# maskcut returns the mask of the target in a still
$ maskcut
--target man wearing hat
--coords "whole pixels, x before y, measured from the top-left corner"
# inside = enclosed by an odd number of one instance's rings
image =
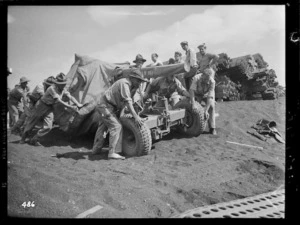
[[[182,49],[186,51],[186,58],[184,62],[185,63],[184,67],[187,72],[184,77],[187,90],[189,90],[191,83],[192,77],[196,74],[198,66],[197,62],[196,53],[195,51],[188,46],[188,42],[186,41],[182,41],[181,44]]]
[[[190,88],[190,92],[192,107],[194,110],[195,106],[195,98],[201,104],[202,101],[206,102],[206,104],[204,108],[205,117],[206,121],[208,118],[208,124],[210,131],[211,134],[215,135],[217,134],[216,130],[215,119],[215,82],[211,69],[207,68],[203,71],[203,73],[202,74],[198,74],[193,77],[192,83]]]
[[[143,65],[146,61],[141,54],[139,54],[135,57],[137,58],[133,61],[135,64],[136,65],[130,66],[130,68],[134,68],[141,69]],[[134,100],[138,100],[142,99],[143,94],[146,88],[147,83],[142,83],[140,87],[139,86],[137,93],[136,91],[136,95],[132,98],[134,98]]]
[[[141,69],[143,65],[146,61],[146,58],[145,60],[141,54],[139,54],[135,57],[137,58],[132,62],[136,64],[131,67],[134,67],[140,69]]]
[[[209,53],[206,52],[206,46],[204,42],[203,44],[202,44],[198,46],[199,52],[198,56],[197,54],[197,59],[199,66],[199,71],[202,73],[207,68],[211,69],[213,77],[214,77],[215,73],[213,66],[216,65],[217,62],[219,57],[217,55]]]
[[[13,133],[18,133],[21,129],[25,122],[25,125],[27,120],[28,122],[28,117],[31,116],[34,107],[36,103],[44,94],[49,86],[50,86],[55,83],[55,79],[53,76],[49,76],[42,84],[38,84],[34,89],[32,92],[27,94],[28,98],[25,100],[27,100],[26,104],[24,101],[24,111],[17,122],[14,126],[11,131]]]
[[[143,124],[142,119],[138,116],[133,107],[132,97],[142,82],[147,82],[147,80],[143,78],[143,76],[140,70],[136,68],[132,68],[127,78],[122,78],[117,81],[107,90],[105,92],[96,108],[99,113],[101,117],[96,134],[95,135],[92,153],[97,154],[101,153],[101,152],[105,139],[103,136],[105,132],[109,131],[110,135],[109,140],[109,144],[108,159],[124,159],[126,158],[118,154],[118,153],[122,152],[122,132],[123,134],[122,126],[118,118],[121,110],[126,106],[129,110],[138,125]]]
[[[19,119],[19,118],[24,111],[23,106],[23,102],[21,102],[26,100],[26,96],[29,91],[29,87],[27,85],[29,81],[26,77],[21,77],[20,82],[18,85],[16,85],[14,89],[10,91],[9,95],[8,104],[9,112],[12,119],[12,121],[11,125],[14,126]]]
[[[77,108],[84,106],[78,102],[65,88],[67,81],[65,74],[61,73],[57,75],[53,85],[49,86],[45,93],[37,102],[32,113],[32,114],[29,118],[22,135],[21,143],[25,143],[25,139],[26,139],[29,133],[35,126],[38,123],[42,120],[43,124],[42,128],[38,130],[37,134],[30,140],[30,143],[36,146],[40,146],[39,140],[40,138],[50,132],[52,128],[54,118],[53,111],[53,105],[58,103],[61,104],[67,108],[72,110],[77,111]],[[78,106],[76,107],[70,105],[62,100],[63,97],[66,97],[74,103]]]

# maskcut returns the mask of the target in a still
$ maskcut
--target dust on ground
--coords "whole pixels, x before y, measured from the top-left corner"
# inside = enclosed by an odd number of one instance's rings
[[[285,97],[277,100],[264,100],[221,102],[216,105],[216,110],[219,115],[216,119],[218,136],[214,136],[205,133],[197,137],[189,138],[175,132],[171,133],[162,140],[155,142],[150,154],[145,156],[129,158],[123,161],[113,160],[107,160],[107,155],[91,155],[93,137],[78,138],[72,139],[57,129],[53,129],[41,142],[43,146],[36,147],[27,144],[19,145],[20,136],[9,135],[7,152],[8,160],[8,215],[16,217],[63,218],[74,218],[79,214],[97,205],[104,207],[87,217],[94,218],[164,218],[173,216],[193,208],[253,196],[274,190],[284,185],[285,175],[285,145],[271,139],[268,143],[260,140],[245,132],[261,118],[276,121],[278,130],[285,138]],[[230,144],[225,141],[230,141],[263,147],[263,149],[252,148]],[[34,201],[35,207],[22,207],[22,202]],[[57,153],[66,153],[61,157],[50,157]]]

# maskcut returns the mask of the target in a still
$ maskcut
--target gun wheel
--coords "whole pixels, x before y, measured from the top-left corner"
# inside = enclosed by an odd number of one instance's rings
[[[148,127],[144,124],[139,128],[136,124],[131,115],[131,118],[127,113],[125,117],[120,117],[120,121],[123,127],[123,133],[122,150],[123,154],[129,157],[132,156],[140,156],[149,154],[152,144],[152,140],[151,133]]]
[[[197,108],[197,110],[193,112],[191,104],[186,100],[182,100],[175,105],[174,108],[182,108],[186,109],[185,121],[186,125],[187,126],[181,126],[179,127],[180,131],[190,136],[199,136],[204,131],[206,124],[206,122],[204,118],[204,111],[202,106],[197,102],[195,103]]]

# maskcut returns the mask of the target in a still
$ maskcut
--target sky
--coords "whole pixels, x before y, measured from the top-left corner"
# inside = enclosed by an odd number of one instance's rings
[[[131,65],[137,54],[141,54],[146,60],[145,66],[151,63],[151,53],[158,53],[160,61],[165,61],[174,56],[175,50],[184,53],[180,45],[180,41],[188,41],[190,47],[198,51],[197,46],[206,42],[207,52],[216,54],[227,53],[230,58],[251,54],[260,53],[269,65],[269,69],[274,69],[277,75],[277,79],[280,85],[285,86],[285,5],[235,5],[227,6],[219,5],[143,6],[139,6],[9,6],[7,19],[8,25],[8,66],[13,69],[13,74],[8,77],[8,87],[12,88],[18,83],[21,77],[25,76],[30,79],[29,86],[31,90],[49,76],[55,76],[61,72],[67,74],[74,61],[75,54],[86,55],[108,62],[115,63],[129,61]]]

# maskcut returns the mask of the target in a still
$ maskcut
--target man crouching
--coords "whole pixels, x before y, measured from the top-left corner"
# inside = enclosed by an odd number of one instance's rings
[[[216,130],[215,119],[215,81],[211,69],[205,69],[202,74],[195,75],[192,80],[192,83],[190,89],[190,93],[191,103],[194,110],[195,106],[195,98],[200,104],[202,100],[203,101],[207,103],[206,104],[204,108],[204,111],[205,119],[208,119],[208,124],[210,131],[211,134],[215,135],[217,134]]]
[[[104,134],[107,130],[110,134],[109,141],[109,146],[108,159],[124,159],[126,158],[118,154],[122,151],[122,126],[118,118],[121,110],[126,106],[129,110],[138,125],[141,126],[143,122],[141,118],[138,116],[133,107],[132,95],[131,91],[135,90],[139,87],[142,82],[147,82],[147,80],[143,78],[142,72],[138,69],[134,68],[130,71],[129,77],[118,79],[109,89],[105,91],[103,96],[100,102],[96,108],[101,116],[101,120],[99,121],[98,128],[95,135],[92,153],[95,154],[99,154],[103,146],[105,139]]]

